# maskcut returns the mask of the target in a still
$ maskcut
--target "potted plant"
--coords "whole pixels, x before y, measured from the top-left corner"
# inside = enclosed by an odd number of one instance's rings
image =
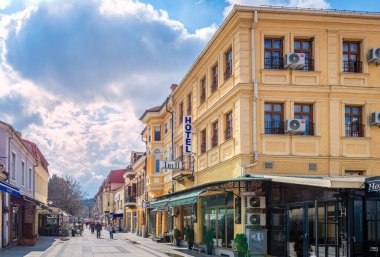
[[[174,229],[173,235],[176,241],[176,246],[180,246],[181,237],[181,233],[179,229],[175,228],[177,229]]]
[[[187,243],[188,241],[188,249],[191,250],[194,244],[194,230],[192,228],[188,227],[187,227],[185,232]]]
[[[247,238],[245,234],[236,234],[235,238],[233,242],[232,247],[235,257],[244,257],[246,254],[248,250],[248,242]]]
[[[207,246],[207,254],[210,255],[212,254],[214,244],[213,237],[213,232],[211,231],[207,231],[204,236],[204,240],[203,240],[205,245]]]

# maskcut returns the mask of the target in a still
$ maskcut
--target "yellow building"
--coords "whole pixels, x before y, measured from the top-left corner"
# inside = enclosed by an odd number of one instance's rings
[[[143,206],[146,200],[145,193],[145,177],[146,157],[145,153],[132,151],[130,158],[130,165],[127,169],[128,171],[124,174],[125,184],[125,205],[124,203],[126,222],[126,231],[128,232],[135,233],[140,236],[146,235],[146,218],[145,209]]]
[[[124,202],[125,198],[124,196],[125,188],[126,187],[122,186],[120,188],[115,190],[113,194],[114,197],[113,206],[112,212],[113,216],[113,223],[116,227],[116,231],[124,231],[125,226],[124,211]]]
[[[212,232],[216,254],[231,254],[232,240],[237,233],[248,233],[251,253],[279,256],[309,256],[309,250],[342,256],[370,255],[370,247],[379,247],[380,237],[377,227],[380,223],[379,198],[370,198],[363,188],[366,179],[380,175],[380,89],[379,84],[380,42],[380,14],[299,9],[235,6],[191,68],[163,105],[146,111],[141,119],[146,125],[144,136],[147,141],[147,191],[153,199],[150,203],[150,222],[155,224],[154,235],[159,236],[169,232],[165,221],[173,217],[173,228],[179,229],[183,235],[187,225],[195,230],[195,242],[202,243],[206,232]],[[174,119],[174,157],[167,159],[182,162],[182,168],[167,172],[158,165],[160,160],[164,160],[164,152],[171,143],[171,138],[155,140],[155,128],[161,128],[171,115],[172,111]],[[183,116],[192,116],[192,154],[184,156]],[[365,206],[371,209],[371,214],[365,213]]]

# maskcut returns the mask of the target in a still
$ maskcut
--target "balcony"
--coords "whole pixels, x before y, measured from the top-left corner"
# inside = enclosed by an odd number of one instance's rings
[[[264,69],[268,69],[283,70],[284,68],[284,59],[282,58],[275,58],[271,57],[273,58],[264,58]]]
[[[175,161],[180,162],[182,163],[181,167],[183,167],[179,170],[173,170],[172,177],[172,179],[177,181],[179,183],[184,185],[185,183],[185,178],[189,180],[190,181],[194,181],[194,174],[193,176],[194,168],[194,161],[193,157],[189,155],[189,156],[186,157],[182,156],[178,157]]]
[[[361,124],[357,122],[353,122],[350,124],[345,124],[345,136],[348,137],[364,137],[364,135],[365,125]]]
[[[361,61],[353,60],[349,60],[347,61],[343,61],[343,72],[360,73],[362,72],[362,63]]]
[[[136,197],[134,196],[125,196],[125,200],[124,205],[126,207],[130,207],[132,208],[136,206]]]
[[[284,127],[285,123],[281,121],[273,121],[271,122],[265,122],[265,134],[284,134]]]

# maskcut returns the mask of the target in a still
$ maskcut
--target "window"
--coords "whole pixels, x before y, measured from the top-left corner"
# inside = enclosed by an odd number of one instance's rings
[[[167,125],[168,121],[167,120],[164,124],[164,134],[166,135],[168,132],[168,123]]]
[[[364,126],[362,123],[362,107],[360,106],[345,106],[345,135],[349,137],[363,137],[364,135]]]
[[[191,115],[192,111],[192,95],[190,92],[187,96],[187,104],[188,102],[187,109],[187,115]]]
[[[225,62],[226,68],[224,75],[225,80],[228,80],[232,75],[232,48],[230,48],[225,54],[225,58],[226,64]]]
[[[29,189],[33,188],[32,187],[32,170],[33,169],[29,168]]]
[[[233,124],[232,115],[232,111],[228,112],[230,113],[227,113],[225,117],[226,121],[225,139],[226,140],[230,140],[228,139],[232,138],[232,132]]]
[[[362,63],[360,60],[360,42],[343,41],[343,72],[351,72],[358,73],[362,72]]]
[[[294,44],[294,49],[295,53],[303,53],[305,56],[305,66],[302,68],[300,69],[310,71],[314,70],[313,50],[312,47],[313,40],[311,39],[295,39]]]
[[[283,119],[284,115],[283,110],[283,104],[281,103],[265,103],[265,134],[284,134],[284,124]]]
[[[216,147],[218,144],[218,121],[215,121],[212,125],[212,132],[211,145],[212,147]]]
[[[215,92],[218,88],[218,66],[216,63],[216,65],[212,67],[212,78],[211,93]]]
[[[160,173],[160,154],[159,150],[155,150],[154,152],[155,168],[155,173]]]
[[[179,147],[178,157],[177,160],[182,162],[183,160],[183,145],[182,145],[180,146]]]
[[[183,120],[183,103],[182,101],[179,105],[179,124],[182,124]]]
[[[206,79],[205,77],[201,80],[200,97],[200,103],[201,103],[205,102],[206,96]]]
[[[154,140],[156,141],[160,141],[161,139],[161,125],[157,124],[154,126]]]
[[[205,129],[201,131],[201,153],[205,153],[206,151],[206,129]]]
[[[313,105],[311,104],[306,104],[296,103],[294,106],[294,118],[297,119],[304,119],[306,124],[305,123],[306,127],[304,134],[303,132],[302,135],[314,135],[314,131],[313,114]]]
[[[264,69],[283,69],[284,65],[283,64],[283,39],[279,38],[265,38],[264,47]]]
[[[11,173],[12,179],[15,180],[16,166],[16,154],[14,153],[12,153],[12,157],[11,162],[12,160],[11,166],[11,170],[12,168]]]
[[[26,163],[22,162],[22,171],[21,169],[22,175],[22,184],[24,187],[25,183],[25,164]]]

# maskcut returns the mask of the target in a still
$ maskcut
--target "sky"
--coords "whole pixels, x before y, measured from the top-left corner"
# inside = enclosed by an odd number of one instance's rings
[[[311,8],[326,8],[380,12],[379,0],[179,0],[5,0],[0,0],[0,120],[9,123],[26,138],[38,144],[49,163],[50,174],[68,175],[78,180],[91,198],[110,170],[124,168],[128,165],[130,152],[145,150],[140,133],[144,127],[139,118],[144,110],[161,104],[170,92],[170,85],[180,81],[229,12],[234,4],[249,5],[278,5]]]

